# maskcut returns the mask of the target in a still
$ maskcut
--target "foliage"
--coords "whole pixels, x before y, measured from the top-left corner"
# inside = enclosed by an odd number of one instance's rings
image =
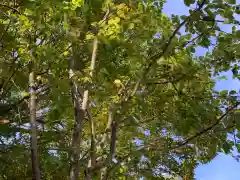
[[[0,118],[10,120],[9,124],[0,124],[0,163],[1,179],[31,179],[37,177],[31,166],[30,150],[33,145],[34,129],[29,127],[29,117],[31,110],[38,109],[30,119],[38,122],[37,147],[39,151],[40,165],[42,179],[108,179],[170,179],[182,177],[186,180],[194,179],[194,170],[199,163],[207,163],[216,156],[219,151],[230,153],[234,146],[238,148],[237,140],[240,136],[236,131],[240,128],[235,109],[238,107],[237,92],[229,91],[215,92],[214,87],[215,82],[211,77],[213,70],[215,75],[223,71],[232,70],[234,78],[239,78],[238,69],[240,31],[235,27],[240,24],[234,16],[239,13],[239,5],[234,1],[226,0],[184,0],[185,5],[194,8],[189,10],[189,16],[172,15],[169,19],[162,11],[165,1],[131,1],[87,0],[57,1],[31,0],[0,2]],[[212,48],[204,57],[195,57],[195,51],[197,47]],[[35,74],[34,88],[29,92],[28,78],[31,73]],[[231,33],[222,32],[220,24],[229,24],[233,26]],[[36,97],[36,107],[31,103],[33,90]],[[234,134],[233,140],[226,137],[230,133]],[[216,39],[216,44],[212,44],[212,39]],[[79,176],[74,168],[80,171]]]

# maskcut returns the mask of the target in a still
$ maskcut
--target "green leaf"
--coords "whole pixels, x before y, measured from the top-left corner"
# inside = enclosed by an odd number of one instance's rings
[[[63,25],[64,29],[68,29],[69,28],[69,24],[65,23]]]
[[[236,123],[236,127],[238,130],[239,132],[240,128],[240,118],[235,118]],[[239,135],[240,135],[240,134],[239,133]]]
[[[237,138],[239,138],[240,140],[240,134],[238,130],[237,136],[236,134]]]
[[[124,167],[120,167],[119,171],[120,173],[124,173],[125,169],[124,171]]]
[[[240,38],[240,30],[237,30],[236,32],[236,36],[239,40]]]
[[[82,0],[72,0],[72,4],[77,7],[79,7],[83,5],[84,1]]]
[[[228,80],[227,76],[221,76],[217,78],[219,79],[217,80]]]
[[[233,19],[233,10],[232,9],[228,7],[228,8],[225,9],[223,15],[223,17],[230,19]]]
[[[236,4],[236,0],[225,0],[230,4]]]
[[[228,93],[231,95],[238,93],[234,90],[232,90]]]
[[[178,24],[180,24],[180,21],[179,16],[175,15],[172,15],[172,22]]]
[[[128,29],[132,29],[136,26],[135,25],[134,23],[130,23],[128,26]]]
[[[191,53],[195,53],[196,52],[195,47],[191,46],[188,47],[188,48]]]
[[[189,17],[185,15],[183,15],[179,17],[183,20],[185,20]]]
[[[220,95],[223,96],[227,96],[228,92],[228,90],[224,90],[220,92]]]
[[[202,38],[199,43],[200,46],[207,48],[210,46],[211,42],[207,37],[202,37]],[[202,28],[203,28],[202,26],[200,31],[203,32]],[[199,25],[199,27],[200,27],[200,26]]]
[[[229,154],[231,152],[232,148],[232,144],[228,142],[224,142],[222,146],[224,153]]]
[[[184,0],[185,5],[189,7],[190,5],[195,3],[195,0]]]
[[[231,71],[232,71],[233,75],[233,77],[236,77],[238,75],[238,71],[239,67],[238,66],[234,66]]]
[[[240,152],[240,144],[238,144],[236,145],[238,152],[239,154]]]
[[[233,35],[236,31],[236,26],[232,26],[232,33]]]

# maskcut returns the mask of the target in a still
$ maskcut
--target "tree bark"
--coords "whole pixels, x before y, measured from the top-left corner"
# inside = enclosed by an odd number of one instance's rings
[[[36,112],[36,96],[34,78],[34,74],[32,71],[29,75],[30,96],[30,102],[29,106],[30,110],[30,115],[31,133],[31,147],[32,165],[33,176],[32,179],[35,180],[39,180],[41,179],[40,170],[40,165],[38,153],[37,133]]]
[[[96,149],[95,130],[95,126],[92,115],[91,116],[91,111],[88,109],[89,105],[88,99],[89,93],[88,89],[84,91],[83,108],[84,109],[87,111],[88,119],[90,128],[91,136],[91,142],[90,153],[90,157],[88,165],[88,168],[95,166],[96,160]],[[93,43],[93,48],[91,60],[90,71],[90,78],[93,78],[93,76],[95,69],[97,53],[98,45],[98,39],[99,38],[95,37]],[[91,172],[87,172],[88,179],[91,179],[92,177],[92,176]]]
[[[79,161],[80,157],[80,148],[82,131],[83,127],[84,111],[81,106],[82,102],[81,94],[79,93],[77,84],[74,79],[74,70],[73,72],[74,66],[74,59],[71,57],[69,60],[69,75],[70,83],[72,98],[74,106],[75,112],[75,121],[73,130],[71,147],[70,160],[70,180],[77,180],[79,179],[80,165]]]

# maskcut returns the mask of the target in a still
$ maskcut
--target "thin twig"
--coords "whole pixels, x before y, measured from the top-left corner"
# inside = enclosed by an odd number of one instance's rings
[[[0,4],[0,6],[4,7],[13,11],[14,12],[15,12],[21,15],[21,14],[17,9],[10,6],[4,4]]]
[[[2,43],[2,41],[5,35],[10,27],[10,25],[12,21],[10,20],[7,26],[7,27],[2,34],[1,38],[0,39],[0,43]]]

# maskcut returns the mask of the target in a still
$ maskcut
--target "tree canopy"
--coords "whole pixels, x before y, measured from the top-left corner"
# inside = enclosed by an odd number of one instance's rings
[[[47,0],[0,0],[0,7],[0,171],[1,179],[39,179],[53,180],[57,179],[82,180],[98,179],[105,180],[117,179],[121,180],[150,179],[177,179],[190,180],[194,179],[194,169],[201,163],[208,163],[221,151],[230,154],[235,147],[240,152],[239,137],[240,120],[238,118],[238,91],[219,91],[214,90],[215,81],[214,77],[225,71],[232,71],[233,78],[239,78],[240,34],[238,16],[240,12],[240,7],[236,0],[184,0],[184,4],[189,8],[189,15],[180,16],[175,14],[168,18],[163,12],[163,7],[166,1],[138,0]],[[199,47],[209,49],[204,56],[196,56],[195,52]],[[222,28],[222,23],[232,27],[232,32],[225,32]],[[229,138],[230,133],[234,138]]]

